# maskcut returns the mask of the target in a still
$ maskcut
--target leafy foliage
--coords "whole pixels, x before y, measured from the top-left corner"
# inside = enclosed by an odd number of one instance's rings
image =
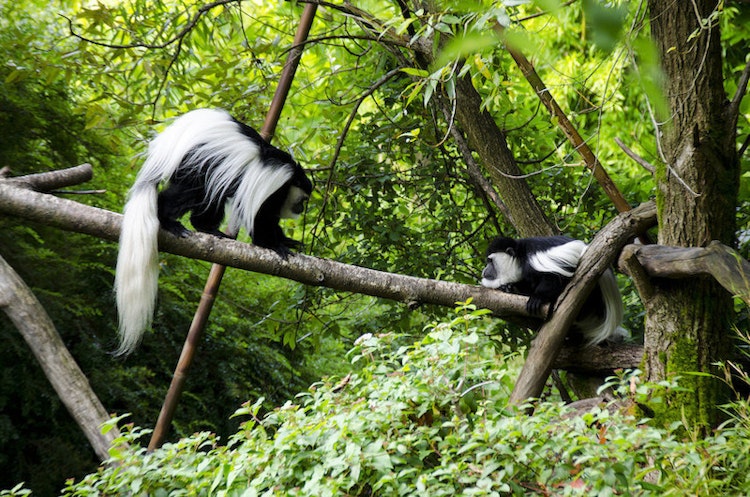
[[[132,444],[130,449],[112,451],[114,466],[69,485],[64,492],[67,497],[122,493],[157,495],[317,495],[528,495],[533,494],[588,495],[666,495],[744,493],[750,489],[747,458],[741,457],[749,434],[746,413],[732,421],[706,440],[684,439],[679,425],[660,429],[628,414],[599,407],[582,414],[570,413],[559,403],[543,403],[533,416],[504,410],[519,363],[516,355],[497,345],[486,332],[482,314],[465,305],[454,320],[432,324],[424,338],[410,345],[399,345],[400,340],[392,333],[362,336],[350,353],[353,369],[345,376],[326,379],[261,418],[262,400],[247,404],[235,414],[250,417],[224,447],[214,435],[203,432],[148,454],[136,444],[143,431],[133,426],[122,440]],[[676,388],[676,384],[640,385],[634,375],[611,381],[615,390],[640,402],[656,403],[665,389]]]

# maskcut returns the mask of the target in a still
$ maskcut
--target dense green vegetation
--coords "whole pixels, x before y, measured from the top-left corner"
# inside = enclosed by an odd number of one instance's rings
[[[584,414],[569,413],[561,403],[543,403],[531,417],[505,410],[520,358],[486,333],[486,321],[470,308],[461,308],[456,318],[429,326],[426,337],[409,345],[398,345],[402,340],[392,333],[362,336],[348,355],[355,370],[345,377],[329,377],[262,417],[262,400],[248,403],[234,414],[246,420],[226,444],[209,432],[198,433],[149,455],[137,443],[142,430],[134,429],[122,438],[134,444],[129,450],[112,452],[118,467],[104,470],[66,488],[64,496],[88,496],[113,494],[170,495],[452,495],[743,495],[750,491],[750,462],[744,456],[750,428],[746,402],[736,404],[736,417],[707,439],[689,436],[680,422],[665,428],[651,426],[649,420],[637,417],[638,409],[611,412],[599,406]],[[620,395],[642,405],[658,406],[665,392],[679,388],[678,381],[654,385],[639,385],[632,371],[609,383]]]
[[[750,438],[746,403],[727,408],[735,417],[706,439],[688,422],[656,427],[633,412],[616,414],[600,408],[582,416],[566,416],[558,403],[542,404],[532,418],[504,410],[529,333],[483,315],[428,307],[412,310],[403,305],[234,270],[227,273],[165,449],[144,457],[145,436],[155,421],[208,271],[208,264],[162,254],[159,303],[153,328],[132,358],[114,359],[116,319],[111,292],[116,244],[0,216],[0,253],[33,289],[106,408],[130,426],[124,436],[132,448],[112,453],[121,468],[97,470],[98,462],[9,320],[0,315],[0,490],[23,482],[38,495],[55,495],[74,477],[65,494],[203,492],[242,494],[249,483],[256,493],[387,495],[419,491],[446,495],[494,492],[606,495],[614,488],[633,494],[740,494],[749,490],[743,448]],[[370,0],[356,3],[403,36],[454,34],[460,42],[446,45],[429,71],[412,65],[335,8],[320,8],[274,140],[311,171],[316,189],[304,219],[284,226],[313,255],[385,271],[476,284],[487,240],[500,232],[514,234],[514,226],[476,184],[436,102],[453,94],[457,74],[470,74],[486,109],[505,133],[512,152],[549,219],[564,233],[588,240],[616,214],[496,37],[490,34],[494,20],[507,21],[548,87],[633,206],[656,195],[655,178],[621,152],[616,137],[649,162],[660,161],[653,119],[664,112],[657,58],[641,2],[574,2],[558,9],[555,2],[444,2],[426,24],[402,18],[397,2]],[[120,212],[148,139],[174,116],[195,107],[222,107],[256,128],[261,126],[302,10],[296,2],[225,1],[201,11],[190,1],[60,2],[0,2],[0,165],[19,175],[92,162],[96,172],[88,188],[104,192],[74,197],[81,202]],[[748,55],[750,10],[744,3],[726,2],[711,21],[721,28],[726,91],[732,95]],[[635,388],[626,379],[613,385],[626,396],[658,407],[663,391],[679,391],[679,381]],[[750,214],[745,153],[737,219],[741,254],[748,258]],[[626,304],[626,325],[641,339],[644,311],[629,279],[621,278]],[[737,129],[740,143],[750,132],[747,97]],[[746,332],[746,309],[737,302],[733,325]],[[535,16],[542,9],[553,9],[554,15]]]

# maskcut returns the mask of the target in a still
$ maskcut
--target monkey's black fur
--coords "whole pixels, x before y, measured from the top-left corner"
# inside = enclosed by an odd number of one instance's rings
[[[482,273],[482,285],[510,293],[528,296],[527,309],[530,315],[544,317],[541,311],[545,304],[554,304],[574,274],[581,256],[586,249],[586,243],[564,236],[514,239],[500,236],[489,244],[486,255],[487,263]],[[584,337],[588,344],[620,339],[628,332],[619,327],[622,320],[622,301],[613,273],[609,269],[602,277],[584,304],[574,326]]]
[[[312,191],[312,184],[299,164],[287,153],[267,143],[256,131],[232,118],[226,111],[215,109],[199,109],[179,117],[151,142],[146,159],[131,190],[124,211],[115,282],[120,325],[120,354],[127,354],[133,350],[151,321],[156,300],[159,272],[157,238],[159,226],[180,237],[190,233],[178,220],[187,213],[195,230],[226,237],[219,229],[225,214],[225,205],[230,204],[233,212],[231,231],[244,227],[256,245],[270,248],[286,259],[299,243],[285,236],[279,224],[280,219],[296,217],[303,212],[305,203]]]

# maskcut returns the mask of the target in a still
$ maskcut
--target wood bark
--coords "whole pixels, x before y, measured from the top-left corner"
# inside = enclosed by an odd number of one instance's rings
[[[689,6],[669,0],[649,0],[651,34],[660,54],[665,80],[664,88],[670,115],[661,117],[664,123],[659,137],[664,163],[657,164],[659,244],[684,247],[706,247],[713,239],[730,246],[734,236],[739,174],[739,164],[736,148],[736,117],[728,114],[729,104],[724,92],[719,24],[708,20],[717,5],[714,0],[693,0]],[[712,363],[727,355],[730,338],[731,297],[712,278],[692,280],[690,285],[668,279],[654,280],[650,298],[646,300],[645,370],[648,380],[660,380],[675,374],[712,371]],[[716,406],[721,403],[720,389],[703,375],[684,380],[691,383],[679,397],[674,397],[667,409],[676,413],[685,407],[687,419],[708,426],[716,420]]]
[[[624,248],[620,257],[620,267],[629,272],[632,265],[631,259],[636,259],[637,263],[645,272],[649,278],[694,278],[698,276],[710,276],[725,289],[728,295],[739,297],[750,306],[750,263],[742,258],[736,251],[714,240],[707,248],[693,248],[671,247],[656,245],[645,246],[629,245]],[[649,281],[641,282],[641,286],[651,285]],[[643,290],[642,295],[649,293],[653,290]],[[637,278],[637,274],[632,277]]]
[[[84,433],[98,457],[103,461],[109,458],[109,448],[119,433],[115,427],[105,433],[101,433],[101,426],[111,418],[91,388],[87,379],[67,349],[49,317],[40,303],[18,275],[0,255],[0,307],[8,316],[30,347],[42,369],[68,411]]]

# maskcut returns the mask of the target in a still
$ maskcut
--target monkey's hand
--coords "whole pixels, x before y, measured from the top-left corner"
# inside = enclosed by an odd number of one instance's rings
[[[516,293],[515,288],[513,284],[502,284],[504,285],[500,285],[497,289],[503,292],[508,293]]]
[[[552,303],[544,299],[537,297],[531,296],[527,302],[526,308],[528,313],[532,316],[541,317],[546,319],[550,316],[544,314],[541,309],[547,304]]]
[[[281,243],[287,247],[296,249],[302,246],[302,242],[284,236],[283,242]]]
[[[275,247],[269,247],[276,253],[285,260],[287,260],[289,256],[292,256],[296,254],[286,245],[282,244],[281,244]]]

